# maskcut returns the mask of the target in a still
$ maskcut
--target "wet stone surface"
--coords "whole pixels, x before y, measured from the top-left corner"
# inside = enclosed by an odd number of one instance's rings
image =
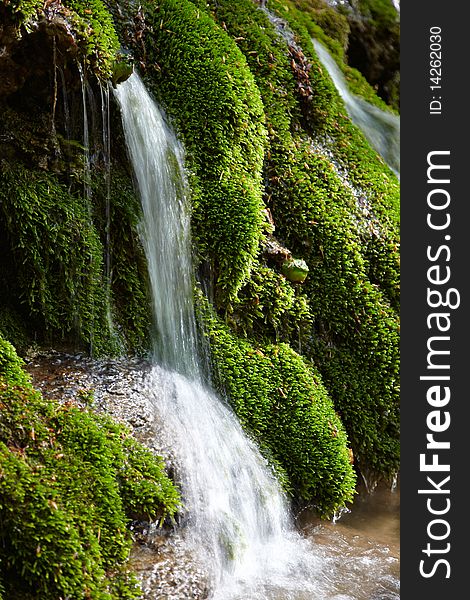
[[[104,413],[131,427],[136,438],[152,450],[163,456],[169,473],[174,477],[177,472],[177,462],[171,451],[171,440],[167,439],[156,408],[142,391],[145,387],[145,380],[151,368],[149,361],[134,359],[119,359],[98,361],[82,356],[51,351],[43,352],[30,351],[24,359],[34,385],[45,397],[64,402],[72,402],[78,406],[90,408],[99,413]],[[143,591],[142,600],[202,600],[210,596],[210,574],[196,553],[185,540],[184,527],[172,529],[157,529],[155,524],[135,522],[130,526],[135,544],[128,564],[140,579]]]

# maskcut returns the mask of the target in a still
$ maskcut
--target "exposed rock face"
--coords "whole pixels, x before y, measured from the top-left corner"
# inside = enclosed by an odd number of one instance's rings
[[[42,169],[57,171],[59,156],[56,137],[54,131],[59,121],[59,114],[63,107],[63,91],[65,87],[69,94],[80,89],[80,80],[76,60],[79,55],[79,47],[69,19],[70,11],[57,2],[51,2],[35,17],[26,22],[22,21],[4,5],[0,6],[0,109],[3,117],[0,121],[0,137],[1,141],[0,160],[14,165],[19,162]]]

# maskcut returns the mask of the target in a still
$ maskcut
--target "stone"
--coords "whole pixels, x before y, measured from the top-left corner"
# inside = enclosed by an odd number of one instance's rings
[[[309,269],[306,263],[303,259],[296,259],[292,258],[287,260],[282,263],[281,270],[282,274],[290,281],[293,282],[300,283],[304,282],[308,274]]]

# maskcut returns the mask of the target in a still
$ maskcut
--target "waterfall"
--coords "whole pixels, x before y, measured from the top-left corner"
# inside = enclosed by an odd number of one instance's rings
[[[328,557],[317,550],[310,540],[303,538],[294,528],[287,501],[273,473],[253,442],[247,437],[229,406],[205,385],[199,363],[192,294],[193,274],[191,258],[190,219],[183,150],[155,102],[151,98],[136,73],[114,90],[121,110],[125,138],[143,208],[140,233],[148,261],[155,325],[153,366],[141,391],[150,402],[164,430],[158,433],[165,437],[177,459],[186,519],[182,528],[185,538],[210,569],[213,581],[213,598],[217,600],[346,600],[354,598],[343,591],[349,587],[349,572],[338,587],[331,574],[341,571],[345,558]],[[364,568],[371,569],[370,558]]]
[[[314,39],[312,39],[315,49],[321,62],[328,72],[345,104],[348,113],[351,119],[362,131],[364,135],[371,145],[382,157],[395,174],[399,177],[400,167],[400,120],[398,116],[382,110],[350,92],[345,78],[335,61],[321,43]]]
[[[182,490],[189,521],[188,528],[195,547],[199,546],[210,558],[217,584],[216,591],[220,598],[230,598],[239,586],[249,586],[252,599],[257,592],[250,587],[257,580],[264,580],[277,569],[289,565],[289,536],[295,535],[290,531],[288,506],[277,482],[256,447],[244,434],[237,420],[227,405],[203,384],[197,357],[196,329],[192,297],[193,287],[190,236],[190,220],[182,148],[137,75],[133,74],[127,81],[119,85],[115,93],[120,105],[126,141],[142,203],[143,215],[140,233],[148,261],[155,325],[154,352],[156,364],[149,379],[146,393],[153,398],[182,467]]]

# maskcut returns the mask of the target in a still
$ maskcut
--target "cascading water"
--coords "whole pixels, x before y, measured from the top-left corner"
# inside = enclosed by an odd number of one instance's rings
[[[121,111],[126,141],[143,207],[143,219],[140,231],[149,266],[155,324],[154,352],[155,363],[142,391],[150,400],[178,459],[183,497],[187,515],[185,530],[190,544],[199,552],[212,571],[214,586],[213,597],[222,600],[265,600],[269,599],[316,600],[355,598],[341,593],[330,577],[338,561],[315,552],[314,546],[295,531],[291,521],[287,502],[274,476],[254,444],[247,438],[229,407],[205,385],[198,361],[196,330],[192,297],[192,273],[188,207],[182,149],[137,75],[133,74],[127,81],[119,85],[115,92]]]
[[[224,403],[202,384],[202,378],[197,359],[196,329],[192,298],[192,271],[188,212],[182,148],[165,123],[158,108],[147,93],[140,79],[136,74],[117,88],[116,93],[121,109],[126,140],[142,202],[143,218],[140,231],[149,266],[156,331],[153,353],[161,367],[155,366],[149,379],[147,393],[155,396],[158,411],[175,443],[175,451],[183,467],[183,494],[189,517],[189,530],[195,546],[200,545],[210,557],[224,599],[236,588],[238,578],[248,581],[262,575],[266,568],[272,570],[282,557],[275,554],[288,527],[288,509],[277,483],[253,444],[244,435],[235,417]]]
[[[398,177],[400,172],[400,122],[399,117],[382,110],[350,92],[346,81],[335,61],[321,43],[314,39],[312,39],[315,49],[321,62],[327,70],[333,82],[344,102],[351,120],[360,128],[371,145],[382,157],[387,164]]]

